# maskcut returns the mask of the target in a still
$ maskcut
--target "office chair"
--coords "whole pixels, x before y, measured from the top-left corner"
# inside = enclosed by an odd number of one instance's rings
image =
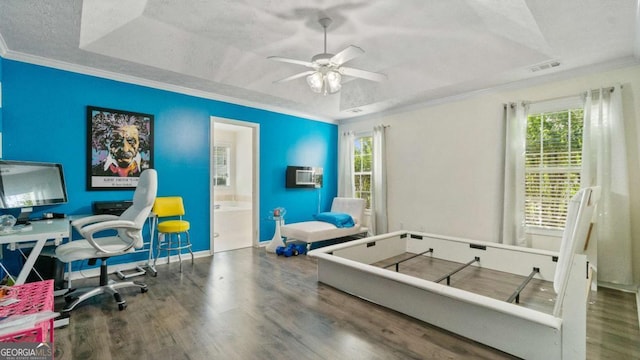
[[[161,251],[165,250],[167,254],[167,262],[170,262],[171,251],[177,251],[180,267],[180,272],[182,272],[182,260],[181,255],[183,249],[187,249],[191,255],[192,265],[194,260],[194,256],[191,248],[190,235],[189,236],[190,223],[182,218],[186,214],[182,197],[176,196],[169,197],[158,197],[155,201],[153,209],[153,213],[159,218],[173,217],[175,219],[160,221],[157,226],[158,234],[158,238],[154,260],[154,267]],[[181,236],[184,232],[186,238],[183,244]],[[173,241],[175,236],[177,244]]]
[[[95,264],[96,260],[101,260],[100,271],[100,286],[82,290],[70,290],[65,297],[67,304],[62,311],[67,313],[84,301],[94,296],[105,293],[112,294],[120,310],[124,310],[127,305],[117,290],[126,287],[139,287],[144,294],[148,289],[147,285],[137,281],[120,282],[110,281],[108,277],[107,260],[112,257],[132,252],[143,246],[142,228],[151,211],[157,192],[157,172],[152,169],[147,169],[140,174],[139,181],[133,196],[133,204],[119,216],[106,214],[85,217],[71,222],[72,226],[82,235],[84,239],[71,241],[57,247],[55,252],[57,258],[66,263],[81,260],[89,260],[90,265]],[[105,231],[112,236],[94,237],[94,235],[104,235]],[[113,235],[115,230],[117,234]]]

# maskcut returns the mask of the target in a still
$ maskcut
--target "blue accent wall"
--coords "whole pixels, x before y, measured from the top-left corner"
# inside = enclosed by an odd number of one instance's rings
[[[3,71],[2,70],[4,58],[0,57],[0,96],[1,96],[3,89],[4,86],[2,80],[3,79],[2,76]],[[0,136],[2,133],[3,115],[2,102],[3,102],[1,97],[0,100]]]
[[[54,162],[63,163],[69,199],[68,204],[38,210],[78,214],[90,213],[92,201],[131,199],[132,191],[86,191],[87,143],[87,128],[86,109],[88,105],[150,114],[154,114],[154,163],[159,175],[159,196],[176,195],[183,196],[191,225],[191,237],[195,251],[209,250],[210,218],[210,115],[260,124],[260,241],[270,240],[274,231],[274,222],[268,219],[271,209],[281,206],[287,208],[286,222],[309,220],[318,209],[318,200],[322,211],[327,210],[337,192],[337,125],[282,114],[273,112],[136,85],[4,59],[0,63],[3,99],[0,122],[3,134],[3,159]],[[319,166],[324,168],[324,185],[322,189],[285,189],[285,172],[287,165]]]

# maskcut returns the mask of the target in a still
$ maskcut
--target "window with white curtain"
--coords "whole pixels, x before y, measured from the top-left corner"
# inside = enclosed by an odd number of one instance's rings
[[[354,197],[364,199],[366,204],[366,209],[371,209],[371,202],[372,160],[372,136],[364,136],[356,137],[354,141],[354,171],[353,173],[355,189]]]
[[[525,163],[525,202],[525,223],[528,230],[539,229],[560,230],[564,229],[568,202],[571,198],[580,188],[580,175],[582,164],[583,116],[583,109],[578,107],[560,110],[530,112],[527,117],[526,132]]]

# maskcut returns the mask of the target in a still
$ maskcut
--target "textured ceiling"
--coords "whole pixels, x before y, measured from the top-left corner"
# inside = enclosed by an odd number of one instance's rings
[[[140,80],[174,90],[322,120],[336,120],[377,113],[546,75],[596,66],[637,62],[634,51],[637,31],[637,0],[365,0],[348,2],[337,0],[296,1],[218,0],[0,0],[0,50],[4,57],[133,81]],[[267,60],[267,56],[280,56],[307,61],[314,55],[323,52],[323,33],[317,19],[326,15],[333,20],[327,35],[327,51],[334,54],[350,45],[361,47],[366,53],[346,64],[350,67],[384,73],[389,78],[381,83],[345,77],[340,93],[325,96],[311,92],[304,78],[277,84],[272,82],[309,69],[298,65]],[[532,66],[546,66],[555,61],[559,66],[533,72]]]

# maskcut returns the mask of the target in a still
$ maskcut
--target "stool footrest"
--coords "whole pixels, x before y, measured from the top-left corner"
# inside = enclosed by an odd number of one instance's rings
[[[190,241],[189,232],[185,231],[186,232],[176,233],[172,232],[168,233],[159,232],[154,261],[154,267],[155,267],[157,260],[160,255],[161,251],[165,251],[167,255],[167,263],[170,263],[171,252],[176,250],[180,265],[180,272],[182,272],[182,250],[187,249],[191,257],[192,265],[194,261],[194,255],[192,251],[192,245]],[[183,234],[187,235],[183,241],[180,235]]]

